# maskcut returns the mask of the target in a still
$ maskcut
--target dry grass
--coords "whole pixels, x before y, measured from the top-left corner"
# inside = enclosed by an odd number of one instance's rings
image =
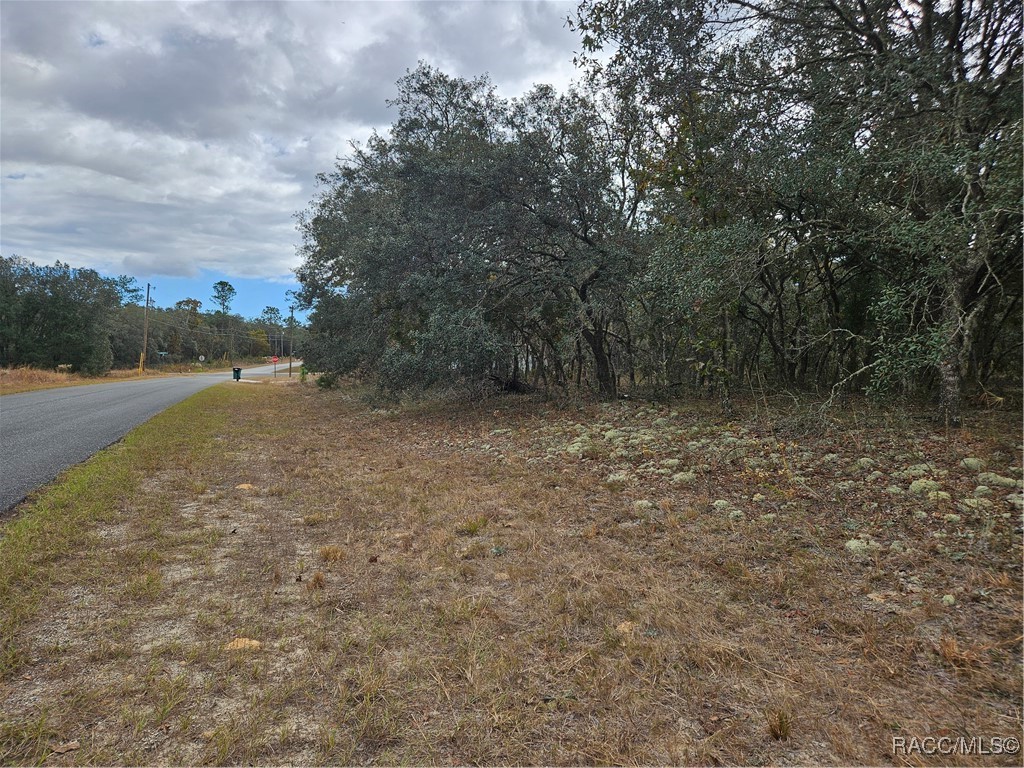
[[[143,490],[84,531],[80,548],[38,564],[52,586],[43,608],[18,623],[0,698],[0,763],[232,764],[873,764],[893,762],[892,735],[1020,735],[1021,514],[1000,496],[969,514],[956,505],[972,497],[976,477],[957,467],[962,456],[978,456],[1003,475],[1017,459],[1018,426],[993,422],[984,429],[938,436],[922,425],[849,423],[812,439],[781,435],[761,419],[727,423],[698,407],[678,411],[627,404],[560,411],[526,399],[502,399],[470,408],[421,405],[380,412],[347,392],[324,394],[301,386],[208,389],[224,419],[205,443],[151,464]],[[894,471],[929,463],[949,499],[885,492]],[[944,756],[936,763],[1017,764],[1017,757]],[[250,650],[224,651],[236,637],[260,642]],[[868,478],[867,455],[885,470],[886,479]],[[858,536],[871,544],[853,552],[845,544]],[[57,755],[54,748],[76,741],[80,747]]]
[[[335,545],[326,545],[318,549],[318,555],[326,564],[336,563],[344,559],[345,555],[344,551],[342,548]]]
[[[94,383],[102,379],[92,378],[66,372],[43,370],[26,367],[0,368],[0,394],[11,394],[28,391],[77,385],[78,384]]]

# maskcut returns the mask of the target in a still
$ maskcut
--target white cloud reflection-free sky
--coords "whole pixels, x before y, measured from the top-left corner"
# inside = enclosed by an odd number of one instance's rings
[[[252,317],[268,304],[284,307],[284,290],[296,287],[291,271],[299,264],[294,216],[315,195],[314,175],[331,168],[353,141],[364,141],[373,129],[385,130],[394,118],[385,101],[395,96],[395,81],[421,60],[465,78],[487,73],[504,97],[519,96],[537,82],[563,88],[577,75],[572,62],[579,38],[564,24],[577,2],[177,2],[52,2],[5,0],[0,4],[0,252],[44,263],[63,262],[158,283],[157,304],[167,307],[188,294],[209,304],[212,282],[227,278],[240,290],[233,311]]]

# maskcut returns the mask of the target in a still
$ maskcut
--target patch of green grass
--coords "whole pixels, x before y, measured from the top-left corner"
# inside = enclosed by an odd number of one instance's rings
[[[165,677],[158,680],[156,687],[156,704],[154,710],[154,717],[156,724],[163,724],[172,714],[176,708],[187,700],[189,694],[187,677],[182,674],[169,679]]]
[[[461,536],[474,536],[479,534],[487,524],[488,520],[485,516],[479,516],[469,519],[458,525],[454,531]]]
[[[60,736],[52,726],[48,715],[44,710],[31,720],[24,722],[0,722],[0,763],[7,765],[19,764],[26,761],[29,756],[45,752],[47,744]]]
[[[160,596],[164,587],[162,575],[159,570],[149,569],[143,573],[130,579],[126,585],[125,592],[128,597],[135,600],[153,600]]]

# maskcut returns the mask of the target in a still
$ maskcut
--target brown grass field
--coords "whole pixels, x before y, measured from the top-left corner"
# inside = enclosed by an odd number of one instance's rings
[[[375,407],[352,386],[328,394],[295,382],[212,388],[160,416],[25,503],[0,529],[0,763],[60,765],[325,764],[636,765],[1019,765],[1020,755],[976,753],[993,739],[1022,736],[1020,414],[973,414],[968,428],[948,434],[910,415],[880,413],[859,405],[807,422],[795,411],[749,402],[728,422],[707,402],[550,405],[527,397]],[[893,753],[893,738],[982,739],[974,754]]]

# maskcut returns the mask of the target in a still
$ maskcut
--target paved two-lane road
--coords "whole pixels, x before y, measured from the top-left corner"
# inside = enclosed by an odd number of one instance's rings
[[[131,429],[172,405],[209,386],[232,379],[232,373],[226,372],[113,383],[102,383],[0,396],[0,514],[8,510],[37,488],[53,480],[61,471],[83,460],[120,439]],[[273,365],[243,370],[243,378],[273,375]],[[287,376],[287,366],[279,363],[277,376]],[[297,376],[297,364],[292,373]]]

